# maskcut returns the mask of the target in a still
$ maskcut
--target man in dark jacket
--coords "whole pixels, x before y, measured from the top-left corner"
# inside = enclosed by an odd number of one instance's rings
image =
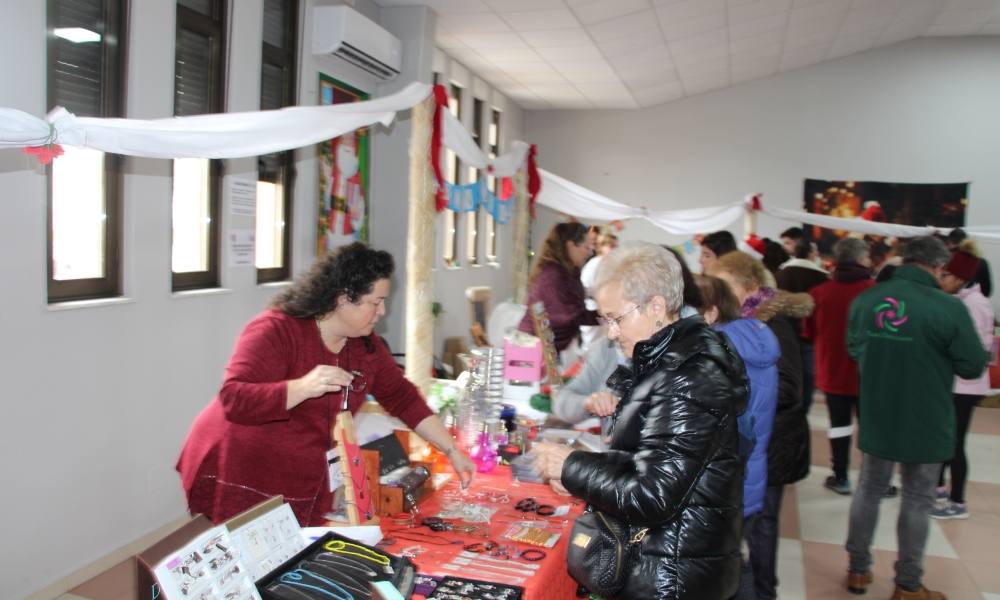
[[[902,499],[897,527],[898,553],[893,600],[944,600],[945,595],[922,586],[922,564],[940,462],[950,459],[954,452],[955,414],[952,402],[953,377],[974,378],[981,374],[989,359],[963,303],[939,289],[938,280],[951,255],[941,241],[930,236],[914,238],[905,245],[902,265],[893,274],[891,279],[860,294],[850,308],[847,345],[849,354],[857,360],[860,371],[861,415],[859,444],[863,457],[859,486],[852,502],[846,547],[850,560],[847,587],[853,593],[863,593],[872,579],[870,546],[879,511],[879,500],[890,479],[896,463],[901,463]]]

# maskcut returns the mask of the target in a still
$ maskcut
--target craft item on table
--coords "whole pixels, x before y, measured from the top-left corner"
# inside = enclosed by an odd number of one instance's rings
[[[510,461],[512,475],[515,480],[532,483],[545,483],[545,479],[541,473],[536,467],[534,457],[526,455],[521,455]]]
[[[520,600],[524,592],[523,587],[499,584],[491,581],[484,581],[448,576],[439,581],[431,596],[427,596],[428,600],[448,600],[468,598],[476,600]]]
[[[534,323],[535,332],[542,344],[542,355],[545,365],[548,384],[554,391],[563,385],[563,381],[559,367],[558,354],[555,348],[555,342],[549,319],[543,302],[539,301],[532,304],[529,310]]]
[[[346,561],[335,564],[330,562],[302,561],[297,566],[297,571],[301,573],[307,573],[328,579],[346,589],[353,597],[366,597],[370,595],[369,588],[372,578],[363,567],[351,568],[355,566]]]
[[[386,573],[392,574],[393,570],[391,566],[391,561],[389,557],[376,551],[364,546],[341,540],[332,540],[324,544],[323,548],[329,552],[347,556],[355,557],[362,560],[367,561],[382,568]]]
[[[503,538],[534,545],[549,548],[554,547],[561,534],[556,532],[550,532],[537,527],[527,527],[520,525],[513,525],[502,534]]]
[[[506,575],[512,575],[529,578],[536,574],[532,571],[515,567],[520,563],[507,563],[515,566],[505,566],[494,563],[485,562],[459,557],[454,557],[447,566],[473,568],[490,571],[497,571]]]
[[[483,473],[487,473],[493,470],[497,464],[497,454],[495,450],[493,441],[489,432],[487,424],[483,423],[483,429],[479,434],[478,443],[470,449],[469,456],[477,465],[477,471]]]
[[[350,391],[363,392],[365,388],[364,375],[358,371],[352,371],[356,379],[362,380],[357,384],[353,382],[342,389],[342,397],[341,410],[336,417],[332,432],[332,447],[335,451],[340,464],[344,493],[344,501],[348,522],[353,525],[378,523],[375,506],[369,488],[360,447],[357,442],[352,413],[347,408]],[[333,472],[330,479],[333,481]]]
[[[271,586],[270,592],[280,594],[284,597],[278,589],[287,588],[294,592],[299,592],[300,597],[311,598],[331,598],[335,600],[355,600],[354,596],[338,583],[312,572],[297,569],[290,572],[282,574],[279,579],[280,583]],[[318,596],[311,592],[317,592],[322,595]]]
[[[152,569],[163,597],[172,600],[184,598],[222,598],[230,595],[235,598],[260,599],[250,574],[241,561],[239,551],[231,540],[229,533],[224,526],[217,526],[205,532],[181,548],[167,556]]]
[[[528,561],[532,562],[536,562],[542,560],[547,556],[545,552],[540,550],[534,549],[525,549],[518,554],[518,558]]]
[[[547,393],[536,393],[531,396],[529,400],[529,406],[532,408],[541,412],[552,413],[552,401],[550,395]]]
[[[415,579],[414,593],[425,597],[430,596],[441,580],[443,578],[422,574],[418,574]]]
[[[458,502],[450,502],[444,506],[442,510],[437,516],[443,519],[459,519],[471,523],[487,523],[498,509],[481,504]]]
[[[229,534],[235,547],[239,550],[241,559],[253,580],[259,579],[305,548],[306,542],[300,532],[300,527],[289,504],[284,503],[279,506],[233,530]]]
[[[494,558],[462,550],[458,556],[465,558],[474,558],[480,561],[494,562],[500,564],[508,564],[510,559],[504,559]],[[540,567],[538,564],[522,564],[521,567],[528,569],[537,571]],[[518,558],[522,556],[524,552],[543,552],[539,550],[529,550],[531,549],[522,551],[518,554]]]
[[[515,585],[523,585],[527,579],[522,577],[510,576],[494,572],[476,569],[472,569],[465,567],[458,567],[447,565],[442,565],[439,569],[450,571],[456,571],[465,575],[471,574],[476,576],[489,578],[489,581],[493,583],[499,583]]]
[[[477,555],[483,553],[502,559],[509,559],[512,552],[517,550],[514,547],[501,545],[491,540],[486,542],[481,542],[465,545],[463,548],[464,552],[472,553]]]

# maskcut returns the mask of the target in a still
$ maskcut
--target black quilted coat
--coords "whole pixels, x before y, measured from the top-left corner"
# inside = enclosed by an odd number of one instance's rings
[[[697,315],[676,322],[635,346],[632,369],[619,368],[607,382],[622,398],[617,410],[608,453],[572,452],[561,470],[562,483],[572,494],[598,509],[628,522],[633,530],[649,527],[619,598],[633,600],[725,600],[736,594],[740,575],[740,547],[742,520],[742,467],[738,452],[736,416],[745,409],[749,385],[742,362],[721,333],[714,331]]]

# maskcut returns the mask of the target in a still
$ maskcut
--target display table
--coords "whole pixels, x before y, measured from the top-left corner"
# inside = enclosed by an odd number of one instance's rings
[[[568,600],[576,598],[577,585],[566,571],[566,546],[573,521],[583,510],[583,503],[570,497],[556,495],[548,485],[512,481],[511,470],[506,467],[500,467],[488,474],[478,473],[469,489],[463,494],[455,478],[419,504],[420,515],[413,527],[407,527],[390,518],[383,518],[382,529],[386,539],[381,546],[391,553],[410,555],[420,574],[469,578],[522,586],[525,590],[524,598],[528,600]],[[473,534],[454,530],[436,532],[420,524],[420,518],[431,517],[460,502],[496,510],[488,523],[478,524],[453,521],[464,526],[482,525]],[[561,535],[553,548],[546,548],[502,538],[503,533],[522,522]],[[508,559],[465,550],[467,546],[479,551],[489,541],[502,546],[499,553],[519,554],[522,550],[541,550],[545,556],[539,560],[529,561],[514,556]],[[557,516],[541,516],[534,512],[522,512],[516,508],[517,503],[529,497],[537,504],[569,508],[568,514]],[[539,558],[539,553],[530,551],[528,557]]]

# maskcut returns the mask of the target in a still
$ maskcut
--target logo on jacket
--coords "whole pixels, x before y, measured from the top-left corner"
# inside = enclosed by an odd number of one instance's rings
[[[906,314],[906,305],[905,301],[900,301],[892,297],[884,297],[883,302],[872,308],[875,315],[875,323],[878,328],[894,333],[898,332],[898,328],[907,322],[909,318]]]

